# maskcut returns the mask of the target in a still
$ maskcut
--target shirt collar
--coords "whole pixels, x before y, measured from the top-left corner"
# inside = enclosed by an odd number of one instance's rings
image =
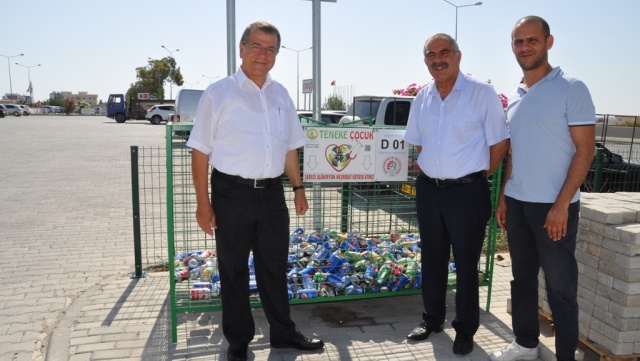
[[[239,86],[242,87],[245,82],[250,80],[240,67],[239,67],[235,75],[236,80]],[[268,73],[266,77],[266,80],[264,84],[263,88],[270,85],[272,81],[272,79],[270,75],[270,73]]]
[[[463,71],[459,71],[456,81],[453,87],[453,90],[463,91],[466,87],[467,88],[469,82],[467,78],[462,72]],[[427,95],[431,96],[438,95],[439,97],[438,89],[436,84],[435,81],[433,81],[429,90]]]
[[[561,66],[557,66],[551,70],[547,75],[535,84],[534,83],[534,87],[539,83],[543,81],[552,80],[559,76],[561,76],[564,74],[560,67]],[[522,83],[520,83],[517,88],[519,94],[522,95],[526,93],[527,91]],[[529,92],[531,89],[530,87]]]

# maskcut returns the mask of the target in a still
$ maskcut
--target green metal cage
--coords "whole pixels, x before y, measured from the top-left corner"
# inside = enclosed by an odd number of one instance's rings
[[[408,234],[419,233],[415,208],[415,190],[413,183],[418,174],[414,161],[417,157],[417,150],[412,147],[409,151],[409,180],[405,182],[304,183],[309,209],[304,216],[291,215],[291,231],[297,228],[311,231],[332,230],[335,234],[344,235],[357,229],[363,237],[376,239],[389,237],[390,233]],[[176,277],[176,270],[184,270],[183,260],[175,260],[176,255],[185,255],[190,252],[210,250],[215,252],[215,240],[200,230],[195,218],[196,202],[191,173],[191,150],[185,144],[193,124],[169,123],[166,128],[166,186],[168,259],[169,263],[172,330],[172,340],[177,343],[177,313],[221,310],[221,304],[216,292],[207,293],[206,298],[192,297],[192,291],[201,278]],[[489,310],[497,227],[494,216],[500,184],[500,170],[491,178],[492,216],[488,224],[485,245],[486,252],[479,263],[479,284],[490,288],[485,310]],[[405,288],[395,292],[379,292],[347,295],[343,292],[331,297],[296,298],[290,299],[291,304],[343,301],[356,299],[397,296],[417,294],[421,292],[419,288]],[[288,179],[284,178],[285,196],[291,209],[293,204],[293,195]],[[256,293],[252,300],[252,306],[259,307],[260,301]],[[456,288],[453,281],[449,288]],[[301,150],[300,159],[304,156]]]

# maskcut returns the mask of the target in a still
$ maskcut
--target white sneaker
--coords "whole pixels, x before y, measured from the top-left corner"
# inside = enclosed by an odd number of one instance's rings
[[[504,361],[527,360],[534,360],[538,358],[538,351],[537,347],[533,348],[528,348],[518,345],[514,340],[511,344],[500,351],[495,352],[490,355],[490,360],[495,361]]]

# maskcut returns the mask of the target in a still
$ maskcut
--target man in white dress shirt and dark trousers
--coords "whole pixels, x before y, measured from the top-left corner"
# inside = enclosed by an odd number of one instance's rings
[[[450,35],[439,33],[428,38],[424,46],[424,60],[434,81],[419,92],[412,104],[405,136],[406,141],[417,146],[419,151],[418,164],[421,170],[416,182],[417,215],[422,243],[422,291],[424,310],[421,323],[406,336],[413,340],[424,340],[432,333],[442,332],[445,319],[448,265],[452,248],[457,271],[455,304],[456,314],[452,324],[456,332],[453,348],[454,355],[466,355],[473,350],[473,337],[479,326],[479,300],[478,265],[487,224],[491,214],[490,193],[487,177],[499,166],[509,147],[509,133],[500,99],[494,89],[486,81],[463,74],[460,70],[461,53],[456,41]]]
[[[325,346],[322,340],[306,337],[299,332],[290,317],[286,276],[290,222],[281,176],[286,173],[293,187],[296,214],[301,215],[307,211],[308,205],[302,184],[297,150],[306,144],[306,137],[299,121],[294,103],[285,88],[270,77],[269,72],[274,65],[281,43],[280,34],[276,27],[266,22],[255,22],[245,29],[238,47],[242,63],[236,73],[209,86],[200,98],[195,123],[187,143],[192,149],[192,169],[197,202],[197,221],[202,230],[212,236],[215,229],[221,287],[223,332],[229,344],[227,360],[246,360],[248,345],[255,335],[255,326],[250,307],[248,256],[253,251],[256,281],[261,302],[270,327],[270,345],[276,348],[296,348],[300,350],[317,350]],[[208,192],[209,164],[214,168],[211,175],[211,197]]]

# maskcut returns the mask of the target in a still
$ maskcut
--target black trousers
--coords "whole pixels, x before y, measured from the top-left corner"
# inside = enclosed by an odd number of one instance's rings
[[[575,253],[579,216],[580,202],[572,203],[569,207],[569,216],[566,236],[558,241],[551,240],[543,227],[549,210],[553,204],[524,202],[506,196],[507,208],[507,232],[509,249],[512,260],[512,273],[514,279],[511,284],[513,330],[518,344],[525,347],[537,347],[540,333],[538,311],[538,276],[541,266],[545,274],[546,290],[556,329],[556,356],[558,360],[574,360],[579,337],[577,291],[578,271]]]
[[[457,333],[473,336],[479,327],[479,304],[478,263],[491,210],[490,201],[490,190],[486,178],[482,177],[470,183],[443,188],[429,182],[423,177],[418,177],[416,184],[417,211],[422,247],[422,295],[424,307],[423,319],[429,327],[443,325],[445,320],[448,265],[452,248],[457,271],[455,303],[456,317],[451,323]]]
[[[215,232],[221,286],[222,318],[223,333],[229,343],[248,343],[254,338],[255,328],[249,300],[249,277],[248,258],[251,250],[253,251],[255,274],[260,299],[270,327],[271,343],[288,342],[296,336],[295,324],[290,317],[286,276],[289,238],[289,213],[285,201],[282,183],[266,188],[255,188],[218,177],[213,174],[211,181],[211,202],[216,215],[217,228]]]

